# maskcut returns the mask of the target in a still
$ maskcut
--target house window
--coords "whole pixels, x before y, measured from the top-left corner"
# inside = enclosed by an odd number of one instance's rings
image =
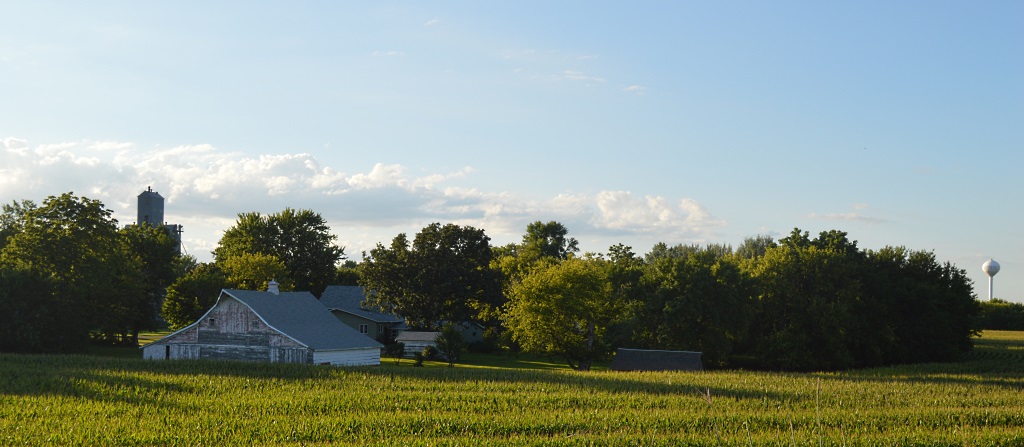
[[[208,319],[209,325],[211,327],[216,325],[216,319],[214,318],[210,318]]]
[[[382,324],[378,324],[377,327],[377,334],[381,334],[382,335],[387,333],[386,330],[387,329],[386,325]]]
[[[391,337],[393,338],[397,338],[398,334],[399,336],[399,331],[395,329],[392,329],[391,332]]]
[[[366,324],[360,324],[359,327],[359,332],[363,334],[367,334],[368,332],[368,325]]]

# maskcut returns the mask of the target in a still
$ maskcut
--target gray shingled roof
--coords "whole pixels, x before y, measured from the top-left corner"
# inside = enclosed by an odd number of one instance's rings
[[[362,317],[377,323],[404,323],[404,319],[393,314],[389,314],[362,308],[366,297],[364,288],[360,286],[328,286],[325,290],[320,299],[320,303],[327,308],[332,310],[337,309]]]
[[[412,342],[416,341],[423,342],[432,342],[442,333],[438,332],[410,331],[405,331],[396,336],[396,341],[401,342]]]
[[[618,348],[609,368],[618,371],[699,371],[703,369],[702,362],[702,353],[689,351],[646,350]]]
[[[337,350],[367,348],[379,348],[383,345],[343,323],[335,317],[309,292],[282,292],[276,295],[269,292],[228,289],[224,289],[219,297],[218,302],[226,295],[243,303],[251,309],[270,326],[301,343],[315,350]]]

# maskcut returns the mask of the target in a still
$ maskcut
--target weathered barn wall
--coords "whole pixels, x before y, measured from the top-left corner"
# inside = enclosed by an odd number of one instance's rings
[[[312,354],[310,350],[266,325],[251,309],[234,299],[228,298],[222,300],[202,320],[180,332],[156,344],[150,345],[144,348],[143,357],[147,359],[213,359],[247,361],[264,361],[294,363],[313,363]]]

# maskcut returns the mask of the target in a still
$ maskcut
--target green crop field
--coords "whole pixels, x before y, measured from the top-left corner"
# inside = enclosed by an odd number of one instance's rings
[[[123,357],[0,355],[0,445],[248,445],[737,445],[742,446],[1023,445],[1024,436],[1024,333],[988,331],[965,361],[823,374],[722,371],[691,373],[572,372],[535,361],[532,369],[509,368],[516,360],[471,359],[477,366],[415,368],[385,359],[381,367],[350,368],[210,362],[149,362]]]

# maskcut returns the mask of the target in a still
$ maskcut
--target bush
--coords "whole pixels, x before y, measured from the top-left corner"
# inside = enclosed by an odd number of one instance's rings
[[[431,345],[427,345],[419,354],[423,359],[429,360],[433,360],[437,358],[439,354],[437,348]]]

